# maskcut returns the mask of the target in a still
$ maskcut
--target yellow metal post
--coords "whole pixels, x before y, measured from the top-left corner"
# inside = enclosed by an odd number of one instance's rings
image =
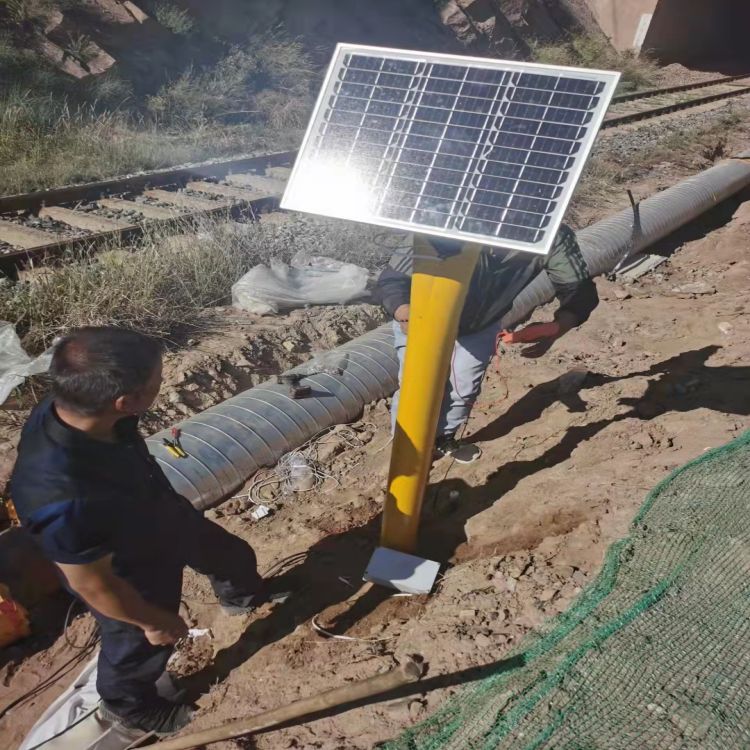
[[[398,411],[391,458],[387,497],[385,505],[381,538],[381,546],[408,553],[415,552],[423,497],[432,460],[438,418],[448,376],[451,357],[465,298],[480,250],[478,245],[466,245],[460,254],[441,260],[427,239],[418,236],[415,240],[415,262],[412,280],[407,342]]]

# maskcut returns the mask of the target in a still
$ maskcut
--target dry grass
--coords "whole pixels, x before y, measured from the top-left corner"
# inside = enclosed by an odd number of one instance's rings
[[[154,7],[154,15],[157,21],[168,30],[175,34],[183,36],[189,36],[195,29],[195,21],[187,10],[165,0],[159,0]]]
[[[0,35],[0,193],[12,193],[98,179],[217,157],[287,149],[298,144],[317,84],[314,69],[301,47],[295,42],[266,37],[246,49],[234,49],[213,68],[187,73],[148,100],[146,111],[130,96],[128,86],[110,74],[74,85]]]
[[[742,115],[731,104],[708,119],[690,123],[689,119],[681,121],[678,127],[669,122],[665,123],[657,136],[644,137],[636,131],[630,131],[622,134],[631,144],[625,155],[615,152],[603,141],[588,161],[569,208],[567,220],[577,229],[584,224],[592,209],[602,208],[619,193],[622,194],[628,185],[641,179],[658,165],[679,165],[689,171],[697,171],[727,156],[727,134],[733,131],[743,120]]]
[[[161,126],[187,128],[199,127],[208,122],[260,122],[275,129],[300,128],[306,123],[319,78],[308,56],[298,41],[270,37],[256,40],[246,48],[235,47],[216,65],[208,69],[188,71],[147,100],[148,109]]]
[[[288,261],[298,252],[332,257],[376,268],[384,265],[391,248],[378,230],[344,222],[297,218],[283,224],[251,225],[208,219],[202,225],[149,231],[134,247],[114,243],[102,251],[41,272],[32,281],[0,284],[0,320],[13,320],[29,351],[40,352],[58,335],[75,326],[109,324],[133,328],[166,338],[195,326],[197,317],[205,308],[229,303],[232,283],[253,266],[275,257]]]
[[[56,336],[72,327],[87,324],[115,324],[165,336],[181,325],[187,325],[203,307],[217,303],[225,296],[227,284],[243,264],[239,244],[219,241],[221,232],[188,236],[149,234],[135,248],[127,249],[114,245],[99,254],[86,256],[38,275],[31,281],[0,287],[0,317],[15,321],[27,347],[33,351],[42,350]]]
[[[72,108],[48,98],[41,100],[28,95],[16,96],[0,101],[0,193],[7,194],[99,179],[215,157],[287,148],[297,144],[298,134],[292,129],[269,132],[265,127],[251,123],[231,126],[208,122],[196,123],[193,127],[177,130],[164,129],[152,122],[116,111],[99,112],[93,107]]]
[[[638,56],[632,52],[618,52],[603,40],[581,35],[571,38],[567,43],[551,45],[532,44],[532,54],[535,61],[540,63],[614,70],[620,71],[622,75],[619,89],[621,93],[652,87],[658,85],[661,73],[657,64],[644,55]]]
[[[626,171],[619,165],[606,158],[606,156],[596,154],[589,159],[574,194],[573,199],[568,209],[566,220],[573,228],[577,229],[585,225],[587,212],[591,209],[603,205],[615,190],[620,191],[628,176]]]

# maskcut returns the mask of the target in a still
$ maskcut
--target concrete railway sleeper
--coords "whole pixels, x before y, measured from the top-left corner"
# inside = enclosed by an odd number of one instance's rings
[[[13,278],[24,267],[52,262],[68,251],[91,250],[115,239],[127,242],[137,239],[149,225],[183,225],[205,218],[225,216],[233,220],[252,219],[259,213],[275,210],[296,152],[282,152],[267,155],[141,174],[128,177],[13,196],[0,197],[0,271]]]

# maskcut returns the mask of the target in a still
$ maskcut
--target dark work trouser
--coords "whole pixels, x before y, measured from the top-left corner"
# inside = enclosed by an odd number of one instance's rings
[[[145,571],[138,577],[144,580],[143,595],[149,602],[172,612],[179,612],[184,564],[208,576],[220,603],[248,607],[263,583],[257,570],[255,553],[247,543],[205,518],[191,507],[185,509],[183,520],[165,542],[164,559],[156,569]],[[101,630],[101,648],[98,664],[97,687],[100,696],[114,712],[124,718],[135,718],[157,702],[156,680],[164,673],[173,646],[152,646],[139,627],[109,618],[94,612]],[[133,583],[139,589],[138,582]]]

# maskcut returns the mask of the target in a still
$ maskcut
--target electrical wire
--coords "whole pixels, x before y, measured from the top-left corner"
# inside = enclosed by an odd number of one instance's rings
[[[319,458],[319,451],[321,447],[334,441],[320,439],[326,434],[334,435],[334,428],[327,428],[317,433],[302,446],[283,455],[274,467],[257,473],[247,492],[234,498],[248,498],[255,505],[273,504],[278,496],[286,497],[296,493],[309,492],[320,489],[329,479],[340,487],[338,478],[324,468]],[[351,448],[363,448],[366,444],[359,436],[358,430],[352,427],[343,427],[335,430],[335,441]],[[361,431],[375,426],[369,423],[364,423],[358,426]]]
[[[79,664],[84,661],[94,650],[99,639],[97,631],[93,631],[84,644],[76,644],[71,642],[67,632],[72,613],[78,600],[74,598],[71,602],[66,613],[64,628],[66,644],[81,651],[42,682],[0,710],[0,719],[4,718],[9,711],[36,697],[75,668]],[[277,575],[286,568],[307,558],[309,552],[299,552],[284,557],[272,563],[262,574],[263,579]],[[38,750],[53,740],[61,736],[94,713],[97,709],[93,709],[60,733],[35,746],[32,750]],[[190,601],[208,604],[218,604],[218,602],[205,602],[184,597],[183,602]]]
[[[78,600],[73,598],[66,612],[63,634],[67,645],[79,652],[77,653],[41,682],[0,710],[0,719],[4,718],[12,709],[36,697],[72,671],[78,665],[93,653],[99,640],[98,629],[93,629],[83,644],[76,644],[71,641],[68,631],[72,613]]]
[[[264,579],[270,578],[279,575],[281,571],[296,563],[304,561],[309,555],[309,551],[304,551],[295,553],[280,559],[271,564],[266,570],[262,571],[260,575]],[[188,603],[199,604],[210,606],[221,606],[219,601],[211,600],[207,600],[183,596],[180,601],[185,605],[190,615],[190,609]]]
[[[36,686],[14,700],[9,704],[0,710],[0,719],[2,719],[13,709],[32,699],[37,697],[43,692],[72,671],[77,666],[84,661],[92,654],[98,642],[98,635],[93,631],[88,640],[79,652],[61,666]]]
[[[315,632],[328,638],[345,641],[369,643],[375,643],[388,641],[399,637],[402,633],[398,633],[391,636],[376,638],[362,638],[353,636],[339,635],[332,632],[321,626],[317,621],[317,616],[311,617],[311,626]]]
[[[76,598],[73,597],[66,613],[63,629],[63,635],[68,646],[75,649],[81,650],[87,648],[87,641],[83,644],[76,644],[71,641],[68,629],[71,621],[71,616],[76,605],[81,602]]]
[[[98,705],[86,713],[74,722],[58,733],[29,749],[30,750],[38,750],[64,735],[71,730],[84,721],[97,711],[99,706]]]

